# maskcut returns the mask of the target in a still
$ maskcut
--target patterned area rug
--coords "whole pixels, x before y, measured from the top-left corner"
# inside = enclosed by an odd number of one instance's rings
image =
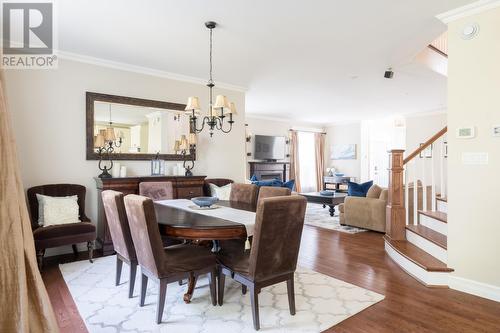
[[[338,210],[336,206],[335,211],[335,216],[331,218],[328,207],[322,208],[322,204],[308,203],[307,206],[305,219],[304,224],[309,225],[342,232],[353,234],[361,232],[368,231],[367,230],[360,228],[348,226],[343,226],[339,224]]]
[[[223,306],[211,306],[207,278],[199,279],[191,304],[185,304],[182,297],[186,288],[175,283],[168,284],[166,302],[162,325],[155,324],[157,285],[150,281],[144,308],[138,307],[140,284],[139,271],[133,298],[128,299],[128,265],[123,265],[122,282],[119,286],[114,286],[115,266],[115,255],[96,259],[92,265],[87,260],[60,265],[59,267],[89,332],[171,332],[194,333],[255,332],[253,328],[249,294],[242,296],[240,285],[226,277],[226,288]],[[298,269],[296,273],[295,286],[297,312],[295,316],[289,315],[286,282],[263,289],[259,296],[261,328],[262,332],[320,332],[382,300],[384,296],[310,270]]]

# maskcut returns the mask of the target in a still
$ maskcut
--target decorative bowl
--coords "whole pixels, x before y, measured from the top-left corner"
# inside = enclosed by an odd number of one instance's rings
[[[216,197],[196,197],[191,199],[191,201],[195,204],[200,207],[209,207],[216,203],[219,199]]]
[[[335,176],[340,177],[342,177],[346,174],[342,173],[335,173]]]
[[[327,190],[322,190],[321,192],[320,190],[320,195],[325,196],[333,196],[335,195],[335,191]]]

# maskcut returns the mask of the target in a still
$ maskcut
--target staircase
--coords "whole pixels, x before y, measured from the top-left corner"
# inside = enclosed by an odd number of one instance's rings
[[[428,67],[432,70],[442,75],[447,76],[448,56],[447,34],[446,32],[430,43],[430,44],[416,56],[415,60],[419,63],[423,64]]]
[[[389,197],[387,209],[387,232],[385,238],[385,251],[397,264],[409,274],[425,285],[431,287],[448,287],[448,276],[454,269],[447,267],[447,222],[446,173],[446,127],[425,142],[420,148],[403,158],[404,150],[394,150],[390,152],[391,158],[389,189]]]

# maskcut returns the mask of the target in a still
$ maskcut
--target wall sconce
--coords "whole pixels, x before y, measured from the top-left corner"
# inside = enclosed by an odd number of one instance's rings
[[[247,134],[246,137],[246,142],[249,143],[251,142],[252,135],[251,134]]]

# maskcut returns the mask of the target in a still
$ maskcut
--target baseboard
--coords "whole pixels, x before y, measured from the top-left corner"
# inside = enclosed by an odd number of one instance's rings
[[[449,278],[449,287],[456,290],[471,294],[498,302],[500,302],[500,287],[459,277],[450,275]]]

